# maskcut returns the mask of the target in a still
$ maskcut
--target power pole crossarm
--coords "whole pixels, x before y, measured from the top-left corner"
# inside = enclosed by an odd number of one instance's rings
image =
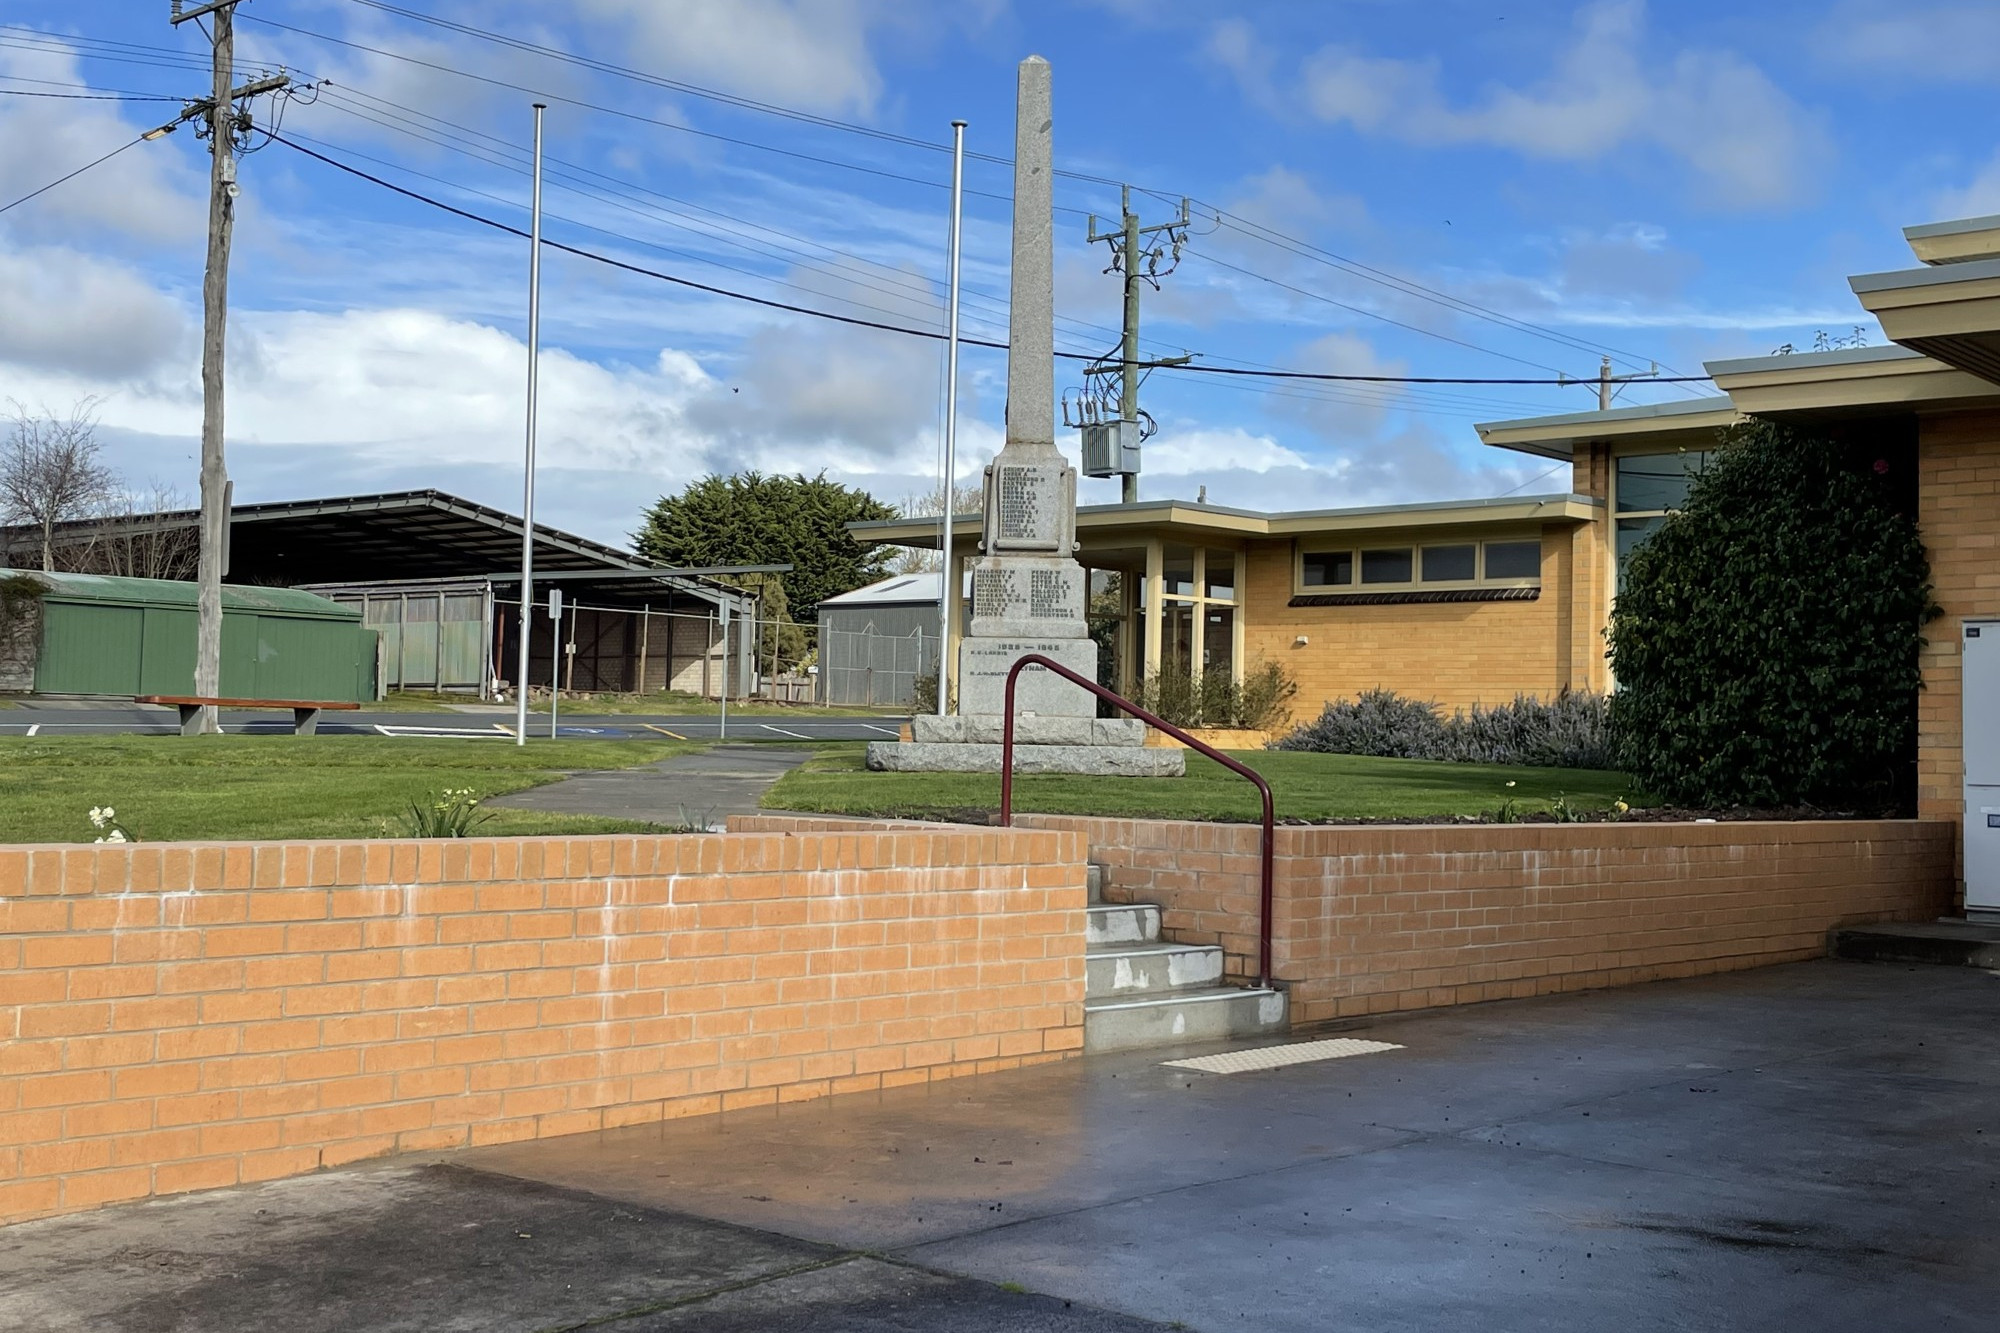
[[[1185,364],[1189,357],[1170,358],[1148,363],[1140,359],[1139,338],[1142,286],[1162,276],[1157,262],[1163,250],[1146,250],[1144,237],[1166,232],[1173,241],[1173,255],[1177,261],[1189,221],[1188,201],[1183,198],[1178,218],[1146,227],[1131,209],[1130,188],[1121,191],[1121,229],[1099,234],[1094,215],[1090,219],[1088,235],[1089,243],[1110,242],[1117,255],[1113,268],[1122,274],[1124,286],[1121,349],[1117,367],[1120,377],[1119,430],[1137,432],[1140,418],[1139,395],[1141,372],[1157,365]],[[1122,503],[1131,504],[1138,500],[1137,462],[1130,471],[1120,470]],[[1100,361],[1085,370],[1086,376],[1109,374],[1112,366]],[[1136,446],[1130,456],[1137,458]]]

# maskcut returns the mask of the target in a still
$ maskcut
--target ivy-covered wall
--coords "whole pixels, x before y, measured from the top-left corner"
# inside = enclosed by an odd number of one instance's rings
[[[0,573],[0,693],[29,693],[33,688],[41,625],[41,584],[30,576],[14,573]]]

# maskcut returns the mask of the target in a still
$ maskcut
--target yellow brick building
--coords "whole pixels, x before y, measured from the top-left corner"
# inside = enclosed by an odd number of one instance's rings
[[[1918,267],[1850,279],[1855,294],[1892,341],[1884,346],[1711,362],[1704,367],[1722,393],[1675,403],[1486,424],[1477,428],[1485,444],[1572,463],[1570,489],[1558,494],[1429,505],[1264,513],[1170,500],[1081,508],[1078,559],[1092,569],[1099,609],[1118,613],[1117,678],[1128,688],[1170,663],[1241,673],[1262,658],[1282,662],[1300,683],[1294,718],[1314,716],[1325,703],[1378,685],[1454,708],[1573,688],[1611,689],[1603,644],[1620,562],[1675,506],[1720,429],[1753,417],[1800,424],[1881,453],[1881,466],[1905,472],[1944,616],[1928,630],[1920,720],[1920,814],[1957,821],[1964,814],[1960,658],[1966,622],[2000,618],[2000,243],[2000,216],[1906,228]],[[856,525],[859,538],[936,547],[936,519]],[[977,515],[955,519],[955,551],[976,557]]]

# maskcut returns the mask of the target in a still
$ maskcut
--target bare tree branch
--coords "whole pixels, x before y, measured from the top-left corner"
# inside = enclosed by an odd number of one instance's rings
[[[941,553],[929,548],[896,547],[889,566],[891,574],[906,574],[938,571],[941,567]],[[898,506],[905,518],[936,518],[943,514],[943,488],[941,484],[927,493],[908,496]],[[984,504],[984,489],[978,485],[954,487],[954,513],[978,512]]]
[[[55,569],[54,530],[64,521],[87,517],[116,491],[116,477],[99,459],[96,438],[96,399],[84,399],[75,404],[66,419],[45,408],[36,415],[21,403],[9,400],[12,413],[5,445],[0,448],[0,515],[9,523],[31,528],[37,531],[41,569],[51,571]]]

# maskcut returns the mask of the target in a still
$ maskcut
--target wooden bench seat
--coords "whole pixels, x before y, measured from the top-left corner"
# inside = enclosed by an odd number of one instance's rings
[[[316,733],[319,715],[323,710],[359,710],[360,703],[345,701],[311,701],[185,696],[144,695],[134,697],[137,703],[178,707],[183,736],[199,734],[200,711],[206,706],[256,709],[289,709],[294,712],[296,735],[311,735]]]

